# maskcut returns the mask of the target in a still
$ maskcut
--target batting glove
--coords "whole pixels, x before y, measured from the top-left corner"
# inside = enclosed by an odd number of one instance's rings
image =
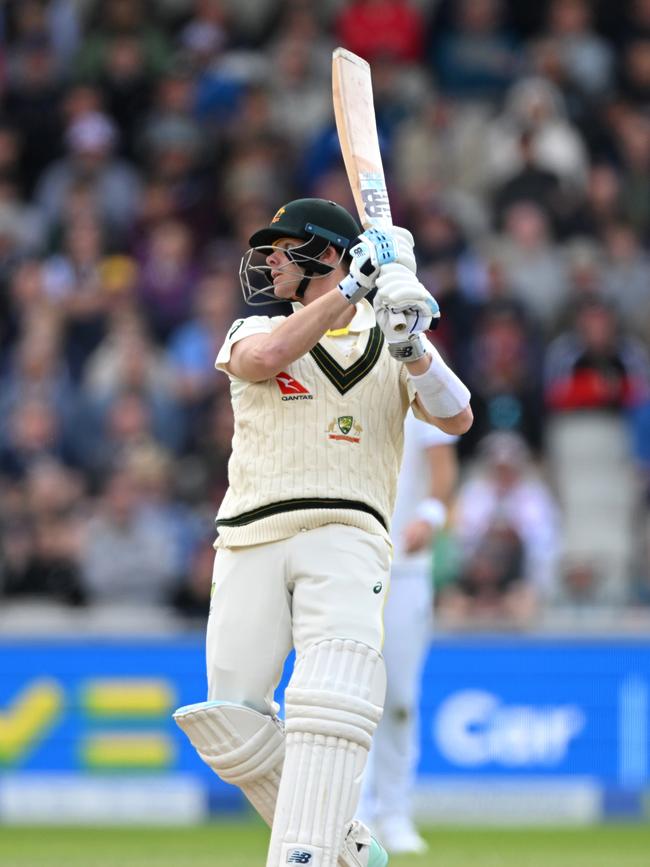
[[[435,300],[409,269],[402,265],[395,263],[382,267],[376,281],[377,289],[374,301],[374,307],[377,321],[387,341],[389,350],[392,356],[406,363],[412,362],[423,356],[427,352],[421,336],[424,331],[437,326],[440,316],[439,306]]]
[[[352,258],[349,273],[339,285],[339,290],[350,304],[355,304],[368,294],[374,287],[376,279],[382,266],[395,261],[397,254],[395,244],[390,234],[373,228],[367,230],[354,241],[348,250]]]
[[[394,225],[390,230],[397,253],[395,260],[398,263],[403,265],[415,274],[417,269],[414,253],[414,241],[413,236],[409,230]]]

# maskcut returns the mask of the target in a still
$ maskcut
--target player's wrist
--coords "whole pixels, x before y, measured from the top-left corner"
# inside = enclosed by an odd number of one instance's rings
[[[427,355],[427,346],[421,334],[417,333],[403,340],[390,342],[388,344],[388,350],[392,357],[399,361],[408,365],[418,361]]]
[[[354,305],[364,298],[370,292],[372,285],[365,286],[357,280],[350,273],[338,284],[337,288],[343,297],[349,304]]]

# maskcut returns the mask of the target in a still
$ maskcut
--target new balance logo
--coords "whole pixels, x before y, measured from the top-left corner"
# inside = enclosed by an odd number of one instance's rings
[[[300,850],[293,850],[288,854],[287,861],[288,863],[303,864],[308,864],[312,858],[312,854],[308,852]]]
[[[282,371],[276,375],[275,379],[278,385],[282,395],[282,400],[311,400],[313,397],[305,386],[285,372]]]

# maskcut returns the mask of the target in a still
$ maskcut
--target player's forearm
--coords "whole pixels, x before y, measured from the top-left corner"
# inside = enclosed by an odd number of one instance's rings
[[[470,392],[458,377],[446,364],[433,344],[424,338],[423,344],[426,352],[416,360],[407,364],[409,375],[416,389],[416,401],[422,413],[444,432],[455,435],[461,435],[467,432],[473,423],[473,415],[469,404]]]
[[[416,401],[424,417],[437,426],[439,429],[448,434],[458,436],[465,434],[471,428],[473,421],[473,414],[469,405],[454,416],[448,417],[443,417],[432,415],[423,405],[420,399],[416,396]]]
[[[303,307],[291,315],[262,341],[256,343],[243,361],[243,371],[251,381],[261,381],[272,377],[283,370],[290,364],[309,352],[318,342],[328,329],[332,328],[345,315],[354,316],[354,310],[339,291],[332,291]]]

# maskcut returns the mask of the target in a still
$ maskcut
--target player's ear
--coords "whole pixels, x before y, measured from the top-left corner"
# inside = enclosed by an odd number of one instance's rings
[[[341,256],[340,250],[329,244],[323,253],[319,256],[319,260],[328,265],[336,266],[340,260]]]

